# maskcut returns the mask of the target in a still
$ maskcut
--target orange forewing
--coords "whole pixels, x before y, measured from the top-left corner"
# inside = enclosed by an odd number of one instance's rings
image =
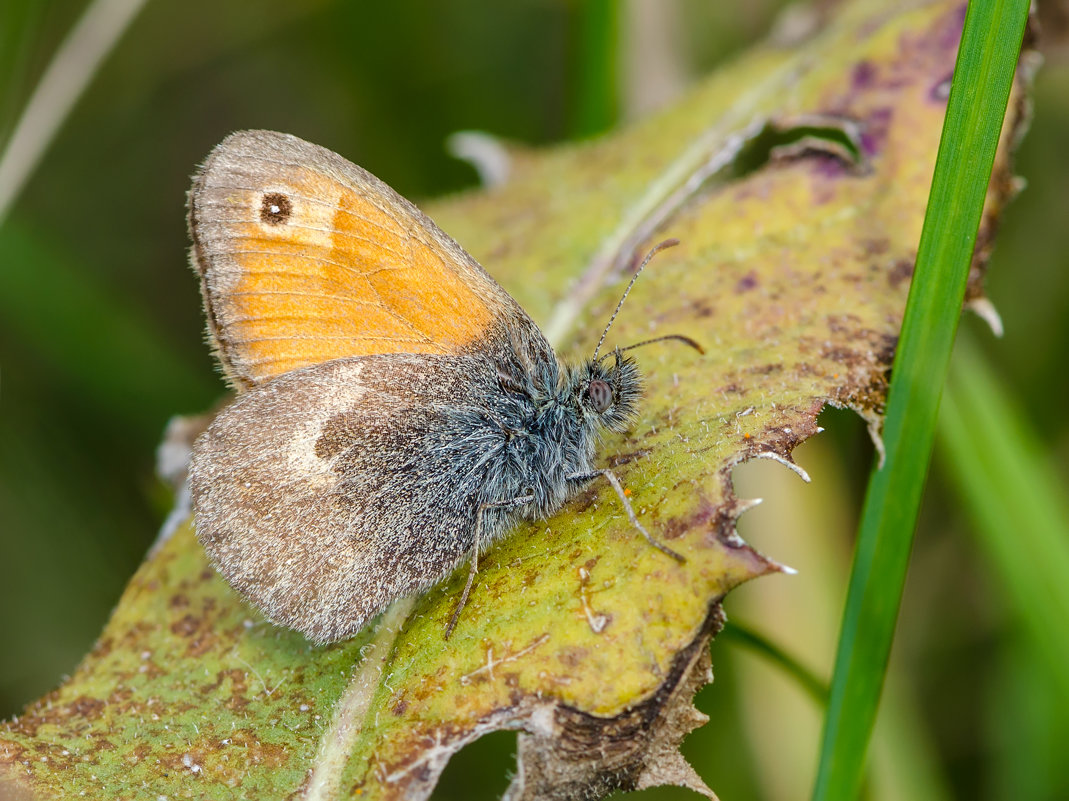
[[[479,342],[514,303],[476,263],[425,216],[377,179],[325,149],[279,134],[248,132],[231,136],[211,154],[191,192],[190,213],[194,239],[194,263],[201,272],[211,331],[222,361],[233,382],[248,386],[298,368],[343,357],[385,353],[454,353]]]

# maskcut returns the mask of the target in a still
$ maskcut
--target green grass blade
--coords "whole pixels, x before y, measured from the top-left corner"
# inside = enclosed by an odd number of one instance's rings
[[[929,461],[943,380],[947,369],[991,169],[1028,14],[1028,0],[976,0],[968,8],[911,287],[890,386],[884,432],[887,463],[872,474],[865,501],[843,619],[813,798],[817,801],[854,799],[858,792],[894,632],[919,504]]]
[[[966,340],[958,344],[939,419],[940,452],[946,459],[949,475],[958,487],[978,541],[996,578],[1001,580],[1002,596],[1033,642],[1035,650],[1061,695],[1059,707],[1069,711],[1069,639],[1064,634],[1069,610],[1069,510],[1064,493],[1064,482],[1044,455],[1036,433],[1032,431],[1014,402],[1008,397],[978,352]]]

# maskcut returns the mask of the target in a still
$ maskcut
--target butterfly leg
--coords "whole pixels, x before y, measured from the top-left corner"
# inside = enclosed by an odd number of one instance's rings
[[[618,496],[632,524],[644,537],[650,545],[670,557],[681,563],[686,563],[686,558],[677,552],[653,538],[639,522],[618,478],[611,470],[605,469],[584,473],[579,473],[567,476],[567,480],[576,482],[585,481],[598,477],[604,477],[610,484]]]
[[[481,546],[483,519],[486,510],[493,508],[507,508],[521,506],[534,501],[534,495],[530,494],[519,497],[480,505],[477,513],[474,540],[472,550],[469,574],[461,597],[447,626],[444,635],[444,640],[449,638],[468,599],[477,572],[478,558]]]

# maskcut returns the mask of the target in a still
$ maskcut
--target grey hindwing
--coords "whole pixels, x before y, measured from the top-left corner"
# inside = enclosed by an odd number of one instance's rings
[[[486,509],[483,546],[502,533],[517,516],[554,509],[564,497],[564,472],[573,468],[542,453],[509,447],[506,429],[532,414],[531,398],[502,388],[496,364],[479,357],[390,354],[337,360],[297,370],[244,393],[216,419],[195,446],[190,477],[198,534],[213,562],[230,583],[274,621],[297,629],[313,640],[327,642],[350,636],[394,598],[428,587],[452,572],[471,553],[479,505],[522,496],[536,478],[543,483],[535,509]]]

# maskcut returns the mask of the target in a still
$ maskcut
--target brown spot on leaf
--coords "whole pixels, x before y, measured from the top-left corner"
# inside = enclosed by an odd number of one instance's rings
[[[851,74],[851,89],[855,91],[859,91],[867,89],[872,86],[875,81],[876,69],[872,62],[866,59],[864,59],[855,64]]]
[[[887,238],[882,237],[864,240],[859,244],[864,254],[870,256],[878,256],[888,252],[891,248],[891,243]]]
[[[839,334],[847,334],[841,339],[847,339],[852,336],[856,328],[862,323],[858,316],[851,314],[839,314],[837,315],[830,315],[826,318],[827,326],[832,333]]]
[[[170,625],[170,629],[173,634],[178,637],[187,638],[193,636],[198,631],[199,625],[198,619],[191,614],[187,614]]]
[[[618,467],[629,463],[638,459],[644,458],[652,452],[649,448],[643,448],[624,453],[615,454],[609,457],[607,461],[610,467]]]
[[[572,502],[574,510],[578,514],[585,513],[593,507],[597,493],[593,482],[590,482],[583,491],[576,495]]]
[[[700,319],[706,319],[712,317],[715,313],[715,309],[707,298],[697,298],[692,301],[691,308],[694,316]]]
[[[253,731],[238,731],[231,735],[231,745],[243,749],[247,758],[251,763],[272,768],[279,768],[284,766],[291,760],[291,753],[284,747],[277,744],[263,742]]]
[[[67,708],[70,714],[89,719],[98,717],[105,707],[105,702],[100,699],[82,695],[69,704]]]
[[[770,364],[756,365],[749,367],[744,370],[745,373],[753,375],[767,375],[784,370],[783,369],[783,364],[771,363]]]
[[[756,272],[752,270],[742,277],[736,282],[734,290],[736,294],[739,294],[750,291],[757,287],[759,281]]]
[[[821,354],[825,359],[837,362],[846,366],[853,366],[864,362],[864,356],[858,351],[845,346],[838,346],[829,344],[822,349]]]
[[[861,144],[864,154],[870,158],[878,154],[885,145],[893,114],[893,108],[885,107],[872,110],[864,121],[861,134]]]
[[[902,283],[911,279],[914,269],[914,264],[912,260],[906,259],[900,259],[895,261],[887,275],[890,286],[896,288]]]
[[[559,649],[557,655],[560,662],[569,667],[578,667],[589,657],[588,650],[584,647],[568,645]]]
[[[695,508],[687,515],[680,517],[672,517],[660,523],[659,531],[662,538],[667,541],[677,539],[692,531],[711,531],[719,535],[725,522],[731,520],[717,505],[713,504],[704,494],[700,494],[696,500]]]
[[[880,337],[881,341],[876,352],[877,363],[890,367],[893,361],[897,347],[898,336],[888,334]]]
[[[838,189],[832,181],[854,172],[858,169],[853,163],[839,156],[817,151],[807,155],[810,167],[814,174],[826,179],[831,179],[816,184],[811,188],[813,205],[817,206],[832,202],[837,198]]]

